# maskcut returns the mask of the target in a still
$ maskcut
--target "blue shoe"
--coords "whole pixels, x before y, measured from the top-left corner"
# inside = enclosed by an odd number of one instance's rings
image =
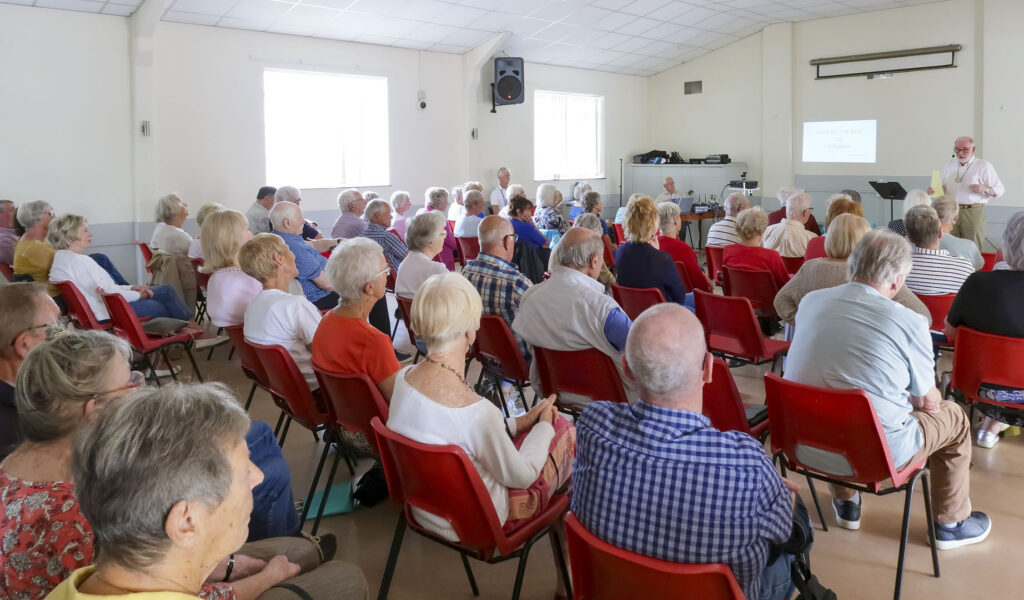
[[[850,530],[856,530],[860,529],[861,509],[860,497],[857,501],[833,499],[832,504],[837,523],[841,527]]]
[[[992,528],[991,520],[985,513],[978,511],[973,511],[968,518],[960,522],[953,527],[948,527],[937,524],[935,525],[936,535],[936,545],[938,549],[943,550],[953,549],[981,542],[987,538]]]

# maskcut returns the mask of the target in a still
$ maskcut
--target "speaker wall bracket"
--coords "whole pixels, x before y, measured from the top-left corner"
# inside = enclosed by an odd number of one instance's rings
[[[492,108],[490,112],[496,114],[495,88],[495,83],[491,82],[491,92]]]

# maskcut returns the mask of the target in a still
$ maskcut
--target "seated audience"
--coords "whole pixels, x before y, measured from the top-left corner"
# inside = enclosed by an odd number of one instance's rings
[[[462,185],[463,193],[473,190],[479,191],[484,194],[484,189],[482,184],[478,181],[467,181]]]
[[[913,292],[920,295],[956,294],[963,283],[975,270],[969,258],[954,256],[940,248],[941,223],[935,210],[929,206],[916,206],[907,212],[904,217],[906,236],[912,245],[912,258],[913,266],[906,278],[906,286]]]
[[[968,258],[976,271],[984,267],[984,260],[977,245],[973,241],[952,235],[953,228],[959,217],[959,205],[953,196],[944,195],[932,200],[932,206],[936,211],[940,220],[942,235],[940,239],[940,249],[948,251],[952,256],[960,256]]]
[[[208,234],[202,238],[203,253],[206,257],[201,271],[211,274],[206,288],[207,310],[211,323],[218,328],[242,324],[247,306],[263,289],[261,283],[243,272],[238,261],[239,250],[243,244],[253,238],[248,226],[248,220],[238,211],[222,210],[207,217],[202,230]]]
[[[903,212],[904,216],[913,208],[917,206],[931,206],[931,200],[926,191],[918,189],[911,189],[903,201]],[[906,238],[906,230],[904,218],[891,220],[888,225],[888,229]]]
[[[271,229],[269,214],[274,205],[277,188],[270,186],[262,186],[258,191],[256,200],[246,213],[249,231],[254,235],[260,233],[269,233]]]
[[[689,564],[728,563],[747,598],[780,600],[792,596],[790,570],[794,557],[785,553],[766,566],[770,545],[788,541],[793,525],[793,487],[780,477],[760,443],[742,432],[716,430],[702,412],[703,385],[711,379],[712,356],[706,351],[703,329],[696,317],[677,306],[665,304],[650,308],[636,320],[628,336],[623,361],[627,374],[639,388],[639,399],[631,405],[599,401],[587,407],[578,421],[578,453],[574,468],[572,511],[590,532],[614,546],[662,560]]]
[[[261,282],[263,289],[247,306],[244,314],[243,331],[245,339],[253,343],[263,345],[279,345],[285,348],[292,357],[312,391],[319,388],[310,363],[312,341],[321,320],[320,309],[305,297],[290,294],[288,290],[290,281],[298,274],[295,257],[280,237],[269,234],[260,234],[243,244],[239,252],[239,262],[243,271],[251,277]],[[332,307],[337,305],[338,295],[334,292]],[[280,205],[271,212],[273,218]]]
[[[589,183],[579,182],[573,187],[573,200],[571,204],[569,216],[569,221],[573,224],[578,217],[586,212],[583,208],[582,203],[583,198],[588,192],[593,191],[591,186]]]
[[[443,213],[435,211],[418,214],[411,222],[406,240],[410,252],[397,270],[395,286],[396,295],[411,299],[424,281],[433,275],[448,271],[442,263],[432,260],[443,248],[447,234],[446,225]]]
[[[781,256],[788,257],[803,257],[809,241],[818,235],[807,230],[803,225],[809,220],[813,220],[810,195],[803,193],[799,193],[787,199],[786,212],[787,216],[777,224],[769,225],[763,235],[762,245],[766,248],[778,251]]]
[[[790,198],[803,192],[797,189],[785,187],[780,189],[777,196],[780,202],[780,208],[768,214],[768,219],[769,225],[774,225],[782,222],[788,215],[788,203]],[[803,224],[805,229],[816,236],[821,235],[821,231],[817,222],[811,215]],[[806,207],[810,207],[809,199]]]
[[[724,202],[724,208],[725,216],[711,225],[708,231],[706,245],[711,246],[722,247],[741,242],[740,238],[736,232],[736,219],[739,213],[749,207],[749,198],[743,193],[737,192],[729,195]]]
[[[292,255],[290,260],[298,270],[292,277],[297,279],[307,300],[315,305],[317,309],[324,310],[332,308],[336,305],[337,295],[331,288],[324,271],[327,259],[303,239],[302,232],[305,223],[299,205],[289,202],[278,202],[271,211],[273,233],[282,239]],[[287,291],[287,281],[283,290]]]
[[[387,425],[391,430],[421,443],[440,445],[456,444],[465,451],[476,468],[491,498],[500,523],[509,531],[542,513],[553,494],[570,481],[575,451],[575,431],[572,425],[558,414],[554,406],[554,394],[523,415],[503,421],[501,414],[490,402],[479,396],[465,383],[465,355],[475,338],[482,312],[480,295],[462,275],[447,273],[431,277],[417,293],[412,308],[412,326],[425,341],[428,349],[426,360],[416,365],[403,368],[396,377]],[[418,523],[445,539],[458,541],[457,533],[443,517],[413,508]]]
[[[778,292],[773,303],[781,320],[790,325],[795,325],[795,319],[800,302],[809,293],[816,290],[834,287],[847,283],[847,259],[859,240],[871,229],[867,220],[851,213],[837,215],[830,221],[824,236],[826,257],[808,260],[792,278]],[[930,321],[930,313],[923,303],[904,284],[893,298],[894,301],[923,316]]]
[[[300,206],[302,201],[301,194],[301,190],[292,186],[282,186],[275,194],[275,203],[288,202]],[[309,221],[303,220],[303,227],[301,235],[303,239],[309,241],[316,240],[320,241],[323,237],[319,230],[312,224]],[[328,249],[328,247],[315,246],[318,252],[322,252]]]
[[[512,328],[529,346],[568,351],[596,348],[608,356],[618,368],[630,325],[629,319],[611,296],[605,294],[604,287],[597,280],[603,264],[603,241],[595,232],[581,228],[572,228],[563,238],[554,251],[554,265],[549,279],[531,287],[520,299],[520,309],[512,323]],[[535,361],[531,366],[531,383],[537,391],[541,389]],[[578,404],[587,400],[565,394],[560,399],[561,403]],[[628,398],[636,397],[629,382],[623,381]]]
[[[350,239],[362,235],[369,225],[362,216],[367,203],[360,191],[353,189],[346,189],[339,194],[337,200],[338,206],[341,212],[332,229],[331,238]]]
[[[600,193],[593,190],[587,189],[582,195],[580,201],[580,214],[571,219],[574,221],[584,214],[594,214],[599,220],[601,227],[601,234],[609,236],[609,239],[615,246],[625,240],[618,240],[613,227],[609,226],[601,215],[603,211],[603,202]]]
[[[175,194],[168,194],[158,199],[155,210],[157,224],[153,231],[149,245],[152,251],[162,251],[172,255],[187,256],[193,241],[192,236],[183,230],[182,226],[189,215],[188,204],[183,201]]]
[[[8,455],[20,439],[14,387],[16,376],[21,365],[30,350],[45,340],[47,327],[56,324],[60,317],[59,308],[48,294],[44,285],[33,282],[0,283],[0,312],[4,317],[0,322],[0,462]]]
[[[856,203],[846,194],[835,194],[826,200],[827,207],[826,212],[825,228],[827,232],[830,225],[836,217],[842,214],[852,214],[859,217],[863,217],[863,211],[860,204]],[[827,255],[825,248],[826,241],[824,235],[813,238],[809,241],[803,258],[807,261],[817,258],[821,258]]]
[[[450,271],[454,271],[454,267],[455,261],[454,256],[457,246],[454,233],[451,229],[447,221],[443,218],[446,214],[448,203],[448,193],[446,189],[439,187],[431,187],[426,190],[425,195],[426,206],[420,211],[423,213],[435,211],[441,213],[445,236],[444,243],[436,259],[440,262]]]
[[[373,307],[384,297],[387,278],[390,271],[380,248],[359,237],[339,244],[328,262],[327,274],[339,296],[338,306],[324,315],[312,340],[312,362],[318,368],[342,374],[364,373],[372,379],[386,400],[391,399],[396,374],[401,366],[397,358],[389,335],[370,326],[367,321]]]
[[[0,200],[0,262],[12,265],[14,261],[14,249],[18,240],[18,236],[14,227],[16,208],[12,200]]]
[[[512,199],[516,197],[527,198],[527,195],[524,187],[520,184],[511,184],[508,188],[507,192],[508,198],[508,202],[511,202]],[[503,210],[507,210],[507,205]]]
[[[200,234],[192,240],[187,255],[189,259],[204,259],[204,257],[201,243],[202,229],[207,217],[215,212],[226,209],[221,203],[206,203],[201,207],[196,216],[196,221],[200,229]]]
[[[692,294],[688,294],[671,257],[667,252],[659,250],[657,235],[658,227],[658,208],[650,198],[644,196],[629,202],[623,223],[626,240],[615,252],[616,280],[619,285],[636,288],[659,288],[666,301],[679,303],[693,309],[693,301]]]
[[[961,325],[983,332],[1007,337],[1024,338],[1024,314],[1020,309],[1020,302],[1024,295],[1024,211],[1018,211],[1010,217],[1004,230],[1002,248],[1007,269],[975,273],[969,276],[960,289],[947,315],[944,332],[949,340],[955,339],[956,329]],[[986,416],[977,433],[977,444],[984,448],[992,448],[999,440],[998,434],[1011,423],[1018,425],[1024,424],[1009,412],[984,403],[974,404]],[[1024,402],[1024,391],[983,383],[979,391],[982,396],[1005,402]],[[1000,356],[992,360],[1001,360]]]
[[[461,273],[478,291],[481,295],[483,315],[501,315],[510,327],[519,309],[522,296],[533,284],[511,261],[514,252],[515,236],[511,222],[496,215],[491,215],[482,220],[479,229],[480,252],[476,258],[468,261]],[[522,338],[516,335],[525,358],[530,356],[529,350]]]
[[[539,205],[533,216],[534,222],[539,229],[556,231],[560,234],[564,234],[570,227],[569,221],[563,217],[559,208],[563,198],[560,191],[552,184],[546,184],[538,185],[537,194],[537,200]]]
[[[971,511],[970,490],[971,441],[969,421],[964,411],[952,402],[944,401],[935,385],[933,350],[926,320],[892,300],[912,267],[910,244],[890,231],[870,231],[858,242],[849,258],[847,284],[810,293],[801,301],[796,318],[799,327],[787,357],[785,379],[815,386],[866,391],[886,435],[893,462],[898,468],[927,457],[932,476],[931,495],[936,523],[936,541],[939,549],[951,549],[985,540],[992,528],[988,515]],[[861,502],[859,493],[849,488],[833,486],[833,506],[839,526],[857,530],[860,525]]]
[[[673,202],[665,202],[657,205],[660,233],[657,238],[659,249],[671,256],[673,261],[683,263],[690,282],[695,287],[712,293],[714,285],[701,268],[694,251],[686,242],[678,237],[682,226],[681,215],[679,206]]]
[[[862,199],[861,194],[857,190],[851,189],[843,189],[838,193],[848,196],[852,201],[861,206],[863,211]],[[875,229],[875,224],[869,219],[869,223],[872,229]]]
[[[600,219],[595,214],[587,213],[581,215],[576,221],[573,227],[587,229],[596,233],[604,238],[603,230]],[[602,259],[601,271],[597,278],[598,282],[605,286],[606,294],[611,295],[612,291],[611,285],[615,280],[615,276]],[[553,265],[555,261],[554,252],[549,259]]]
[[[461,186],[456,186],[451,188],[449,196],[451,200],[448,210],[447,217],[448,221],[457,221],[468,212],[464,204],[465,200],[464,196],[465,192]]]
[[[480,215],[482,214],[485,208],[485,199],[482,193],[476,190],[471,190],[465,193],[465,201],[464,214],[460,216],[456,223],[454,233],[455,237],[478,237],[478,229],[483,219]]]
[[[25,231],[15,246],[12,269],[16,276],[30,277],[32,281],[48,284],[50,271],[55,250],[45,241],[49,224],[55,215],[52,205],[43,201],[33,201],[21,205],[17,211],[17,220]],[[58,296],[58,291],[51,284],[48,289],[51,296]]]
[[[300,538],[279,538],[261,546],[263,558],[256,554],[242,561],[238,555],[222,570],[223,558],[238,550],[258,549],[242,545],[246,538],[245,514],[264,475],[250,459],[244,437],[250,421],[229,391],[218,385],[174,386],[137,392],[112,403],[84,427],[71,452],[70,464],[82,521],[87,521],[95,538],[95,565],[74,570],[50,595],[49,599],[113,597],[120,598],[192,597],[202,595],[203,581],[240,578],[228,584],[218,584],[220,593],[206,597],[254,598],[280,583],[303,592],[305,597],[354,599],[366,597],[366,579],[356,565],[334,562],[322,564],[316,545]]]
[[[407,234],[407,230],[410,219],[407,214],[412,205],[407,191],[396,191],[391,196],[389,202],[393,211],[393,217],[392,228],[397,232],[404,243]]]
[[[362,236],[371,240],[380,245],[388,262],[393,268],[397,269],[408,253],[408,248],[402,240],[388,231],[391,224],[391,213],[389,204],[380,198],[369,201],[366,206],[363,217],[368,224]]]
[[[626,204],[621,206],[618,208],[614,218],[614,223],[622,224],[627,207],[630,202],[641,197],[646,197],[642,194],[638,193],[633,193],[629,198]],[[619,240],[619,244],[625,243],[625,240]]]
[[[523,196],[515,196],[510,201],[508,206],[510,219],[519,243],[528,245],[538,248],[549,246],[549,241],[537,227],[531,216],[533,203]]]
[[[762,238],[768,225],[767,215],[758,206],[742,210],[737,217],[736,224],[736,232],[741,239],[740,243],[726,246],[723,252],[723,266],[733,267],[754,270],[766,270],[772,273],[776,284],[780,288],[791,279],[778,251],[762,247]]]

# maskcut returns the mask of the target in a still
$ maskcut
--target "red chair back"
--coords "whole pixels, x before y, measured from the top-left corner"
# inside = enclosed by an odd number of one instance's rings
[[[991,253],[981,252],[982,256],[984,260],[984,264],[980,271],[985,272],[994,270],[993,268],[997,261],[997,253]]]
[[[795,274],[805,262],[805,257],[787,257],[783,256],[782,260],[785,266],[787,273],[791,274]]]
[[[565,519],[566,532],[572,575],[574,600],[618,600],[624,598],[644,598],[666,600],[742,600],[744,596],[730,568],[723,564],[691,565],[656,559],[616,547],[598,538],[584,527],[571,512]]]
[[[785,380],[771,372],[765,375],[766,401],[772,429],[771,446],[773,454],[782,452],[791,468],[811,471],[824,474],[834,479],[866,485],[876,493],[887,480],[892,479],[895,488],[901,485],[913,469],[907,469],[903,475],[899,475],[893,461],[884,431],[866,392],[859,389],[832,389],[802,384]]]
[[[279,345],[262,345],[249,342],[264,369],[268,380],[268,386],[279,407],[294,420],[311,430],[328,423],[328,416],[325,410],[318,405],[309,386],[294,360],[285,348]]]
[[[407,298],[396,294],[396,298],[399,309],[399,313],[406,328],[409,334],[410,340],[415,344],[416,335],[411,326],[411,307],[413,302],[413,298]]]
[[[79,328],[89,330],[104,330],[112,328],[112,322],[100,323],[88,303],[75,284],[69,281],[54,283],[67,305],[69,318],[76,323]]]
[[[225,333],[229,336],[239,356],[241,367],[248,377],[265,389],[269,389],[269,380],[264,368],[251,344],[244,338],[243,325],[232,325],[224,328]]]
[[[615,266],[614,254],[616,249],[607,236],[603,236],[604,254],[604,261],[606,266],[610,269]]]
[[[931,329],[935,331],[944,331],[944,323],[948,312],[957,294],[926,295],[915,294],[922,302],[928,310],[932,319]]]
[[[390,269],[390,270],[386,279],[386,292],[395,293],[395,286],[397,275],[397,267],[391,263],[391,261],[386,258],[385,259]]]
[[[447,220],[447,223],[450,230],[454,231],[456,221],[452,220]]]
[[[464,267],[466,261],[474,259],[477,257],[480,251],[479,239],[476,237],[456,237],[456,241],[458,246],[460,257],[460,262]]]
[[[627,397],[618,371],[610,358],[599,350],[592,348],[574,351],[560,351],[534,346],[534,359],[537,365],[543,396],[564,392],[588,397],[595,401],[604,400],[616,402],[627,402]]]
[[[731,267],[722,265],[723,279],[723,289],[726,296],[744,297],[750,300],[751,305],[757,315],[767,317],[777,317],[777,313],[774,307],[774,300],[778,290],[774,277],[771,272],[764,270],[753,270]]]
[[[821,235],[810,240],[804,255],[804,262],[818,258],[827,258],[827,253],[825,249],[825,236]]]
[[[688,272],[684,263],[680,261],[675,261],[674,263],[678,274],[685,288],[687,293],[693,291],[694,285],[691,280]]]
[[[720,358],[715,358],[713,364],[712,381],[704,385],[703,390],[702,413],[710,419],[713,426],[720,431],[740,431],[756,437],[750,426],[745,412],[745,408],[740,394],[726,362]]]
[[[12,282],[14,278],[14,274],[12,266],[8,263],[4,262],[0,262],[0,273],[5,277],[8,282]]]
[[[140,251],[144,261],[144,265],[147,272],[152,273],[152,272],[148,266],[153,257],[153,253],[149,245],[144,242],[138,241],[134,242]]]
[[[314,372],[320,385],[329,417],[333,424],[352,433],[362,433],[377,451],[377,440],[370,421],[375,418],[385,421],[388,417],[388,405],[373,380],[364,373],[342,374],[324,370],[314,365]]]
[[[1024,370],[1020,369],[1024,361],[1024,338],[1015,338],[984,333],[960,324],[956,331],[951,386],[961,391],[968,403],[981,402],[1022,410],[1024,406],[1012,403],[1003,403],[982,398],[977,394],[980,383],[1018,388],[1024,388]]]
[[[719,281],[720,272],[724,259],[724,247],[712,246],[705,246],[705,253],[707,264],[709,277],[715,282]]]
[[[514,380],[522,385],[529,381],[529,369],[520,347],[511,330],[502,316],[498,315],[484,315],[481,319],[480,327],[477,332],[475,345],[477,359],[489,361],[489,368],[500,370],[504,378]]]
[[[636,320],[644,310],[658,304],[666,302],[659,288],[633,288],[625,286],[612,282],[611,286],[614,299],[631,320]]]
[[[763,335],[749,299],[744,297],[722,296],[698,290],[694,291],[696,313],[704,328],[708,349],[750,360],[758,360],[772,356],[766,340]]]
[[[619,223],[612,223],[615,233],[616,233],[617,243],[621,245],[626,242],[626,237],[624,231],[623,225]]]
[[[193,265],[196,275],[198,289],[205,291],[207,288],[210,278],[212,274],[203,272],[199,269],[204,265],[204,259],[198,258],[188,258]]]
[[[134,347],[144,353],[161,345],[160,339],[154,340],[143,330],[141,321],[122,295],[115,293],[111,294],[103,293],[102,298],[109,312],[111,325]]]

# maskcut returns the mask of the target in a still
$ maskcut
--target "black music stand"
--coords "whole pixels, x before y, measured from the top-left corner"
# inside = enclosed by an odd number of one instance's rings
[[[897,182],[869,181],[869,184],[882,199],[886,199],[890,201],[890,221],[894,220],[894,208],[893,201],[906,199],[907,191]]]

